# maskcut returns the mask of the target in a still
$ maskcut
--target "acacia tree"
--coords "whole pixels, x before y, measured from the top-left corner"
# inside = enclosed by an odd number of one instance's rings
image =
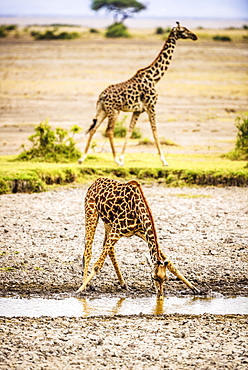
[[[133,14],[141,11],[146,9],[146,6],[142,3],[138,1],[134,0],[92,0],[91,9],[95,11],[102,10],[100,9],[105,9],[109,12],[112,12],[114,15],[114,21],[116,22],[123,23],[125,19],[132,17]],[[118,16],[120,16],[120,20],[118,22]]]

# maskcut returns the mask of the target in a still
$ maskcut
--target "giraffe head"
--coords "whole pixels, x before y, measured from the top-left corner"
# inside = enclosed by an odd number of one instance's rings
[[[188,39],[197,40],[197,36],[185,27],[180,26],[180,24],[179,22],[175,22],[177,23],[177,27],[174,27],[172,30],[176,39]]]
[[[169,261],[158,260],[155,265],[155,267],[153,273],[153,280],[155,280],[157,291],[157,298],[159,299],[163,299],[163,285],[165,281],[166,279],[167,281],[166,268]]]

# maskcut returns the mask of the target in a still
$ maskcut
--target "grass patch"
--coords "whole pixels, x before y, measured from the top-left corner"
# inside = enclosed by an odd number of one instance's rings
[[[169,186],[189,186],[193,185],[214,186],[248,186],[248,169],[245,161],[232,161],[226,158],[222,158],[212,155],[180,155],[171,154],[166,157],[169,163],[169,167],[161,167],[161,163],[157,155],[141,153],[126,154],[125,161],[125,167],[119,167],[114,164],[111,152],[106,154],[97,154],[89,156],[81,166],[76,163],[64,164],[66,163],[54,163],[13,161],[13,156],[0,156],[0,194],[23,192],[31,193],[44,191],[55,186],[73,184],[88,183],[99,177],[104,176],[123,180],[136,179],[140,180],[141,182],[152,181],[163,183]]]
[[[10,271],[16,270],[16,268],[12,266],[8,266],[6,267],[0,268],[0,271],[7,271],[5,272]]]
[[[235,123],[238,130],[236,140],[235,149],[228,153],[222,156],[232,160],[248,160],[248,115],[246,115],[242,117],[237,117]]]

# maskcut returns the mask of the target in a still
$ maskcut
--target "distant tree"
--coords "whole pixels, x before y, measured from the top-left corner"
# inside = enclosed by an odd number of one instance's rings
[[[132,15],[146,9],[146,5],[138,1],[134,0],[92,0],[91,9],[95,11],[102,10],[100,9],[105,9],[109,12],[115,13],[114,14],[114,21],[116,22],[123,23],[125,19],[132,17]],[[118,22],[118,16],[120,16],[120,20]]]

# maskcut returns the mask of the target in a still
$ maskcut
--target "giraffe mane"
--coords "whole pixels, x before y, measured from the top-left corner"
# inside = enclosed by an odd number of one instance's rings
[[[169,35],[168,36],[165,41],[161,50],[153,62],[152,62],[146,67],[141,68],[137,70],[137,71],[133,77],[135,77],[137,74],[142,72],[148,69],[154,64],[155,64],[157,60],[158,60],[160,56],[162,51],[163,51],[165,46],[172,34],[174,30],[174,29],[173,27],[170,31]]]
[[[132,185],[139,189],[139,191],[146,206],[147,211],[149,215],[150,220],[152,225],[153,234],[154,234],[155,243],[157,247],[157,252],[158,260],[161,256],[160,253],[160,249],[159,247],[157,234],[156,230],[155,223],[151,210],[145,196],[142,188],[140,184],[135,180],[132,180],[127,183],[131,185]]]

